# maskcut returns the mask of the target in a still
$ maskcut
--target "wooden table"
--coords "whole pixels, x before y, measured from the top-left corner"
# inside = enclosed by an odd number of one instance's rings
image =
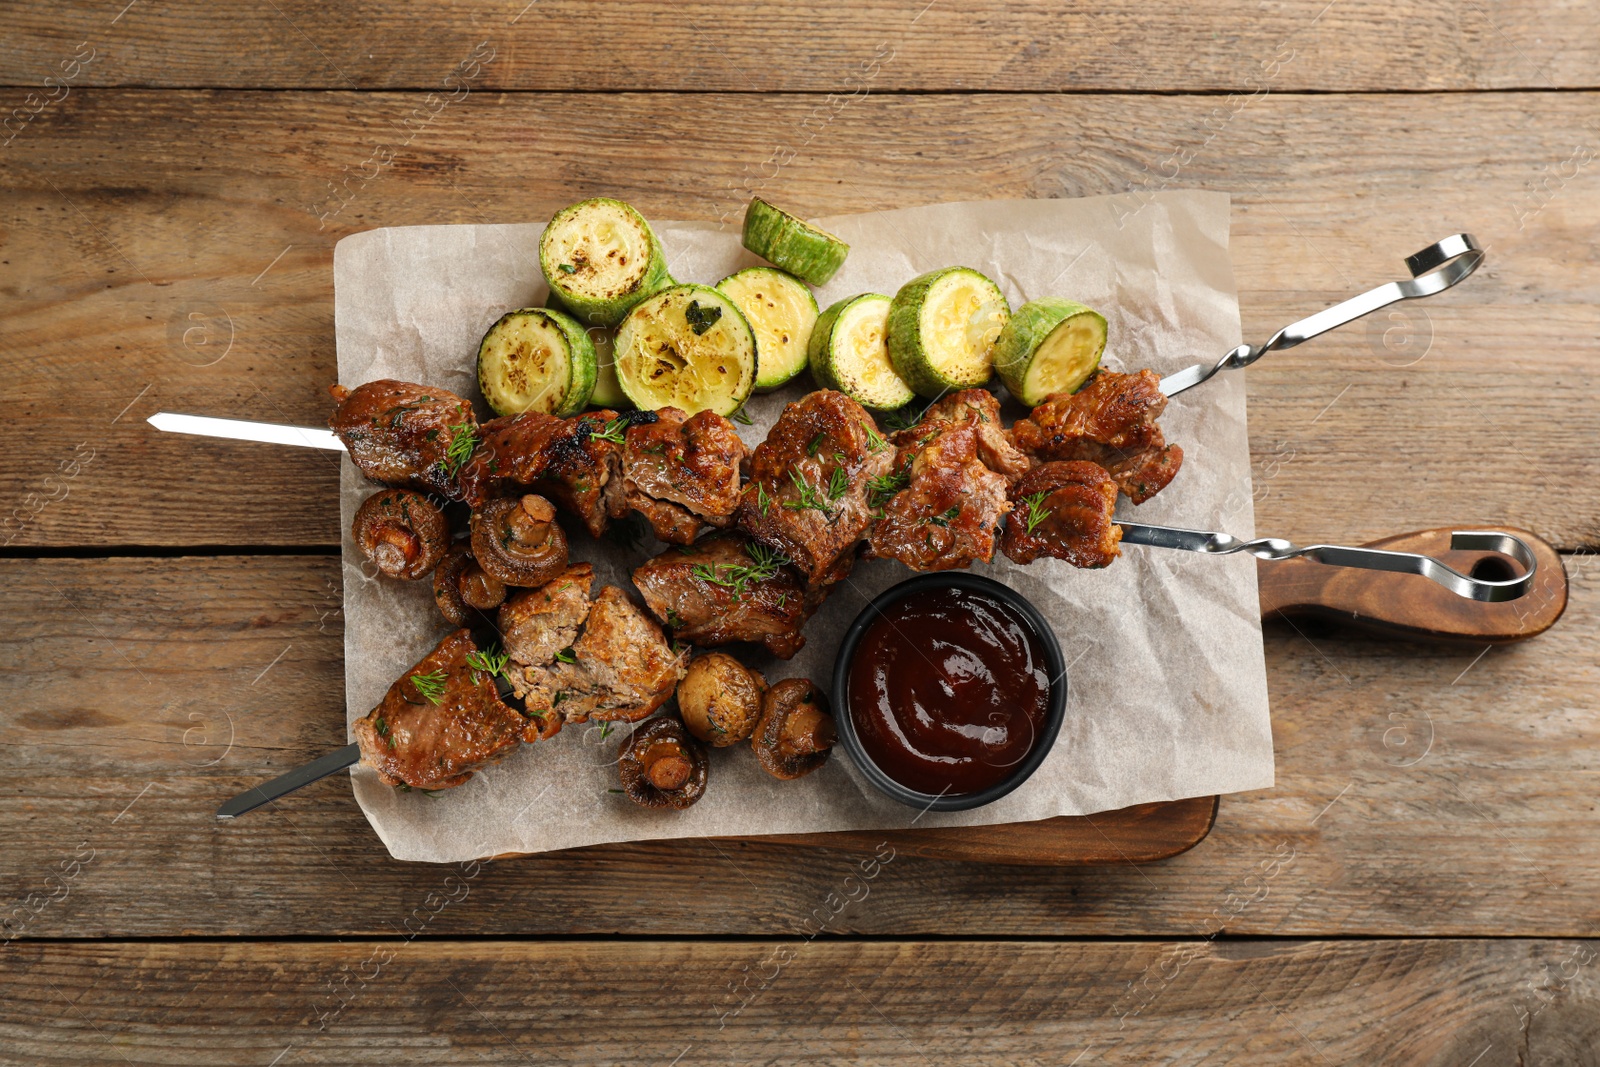
[[[1593,5],[1484,0],[1182,5],[861,0],[826,11],[764,0],[738,5],[540,0],[446,5],[115,1],[9,5],[4,16],[0,338],[7,402],[0,475],[5,522],[0,883],[10,910],[0,967],[0,1062],[66,1064],[978,1062],[1592,1064],[1600,1043],[1600,765],[1599,366],[1600,14]],[[605,191],[662,218],[735,218],[752,191],[815,215],[951,200],[1146,192],[1181,186],[1233,194],[1233,252],[1247,339],[1400,271],[1400,256],[1461,228],[1488,246],[1487,266],[1451,294],[1266,360],[1248,371],[1258,529],[1301,540],[1356,541],[1421,527],[1490,521],[1530,528],[1568,553],[1572,604],[1555,630],[1515,648],[1439,648],[1273,625],[1265,637],[1279,763],[1276,789],[1224,798],[1211,836],[1180,858],[1139,867],[1007,868],[896,856],[863,882],[861,854],[754,843],[641,844],[448,869],[391,862],[338,778],[233,825],[211,818],[221,797],[344,741],[334,458],[162,437],[142,422],[157,408],[315,424],[334,375],[331,250],[341,235],[380,225],[542,220],[563,203]]]

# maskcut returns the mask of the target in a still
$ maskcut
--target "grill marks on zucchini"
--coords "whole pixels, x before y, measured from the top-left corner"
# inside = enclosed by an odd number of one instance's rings
[[[809,348],[809,361],[813,377],[820,387],[844,393],[864,407],[875,410],[893,410],[909,402],[915,394],[895,370],[887,346],[887,332],[891,300],[882,294],[860,294],[836,302],[822,313],[812,333]]]
[[[753,392],[758,367],[756,336],[737,305],[717,289],[698,285],[675,285],[652,295],[631,310],[617,331],[615,363],[620,388],[638,408],[649,410],[672,405],[692,415],[706,409],[729,417]]]
[[[567,315],[550,309],[526,308],[506,313],[485,334],[478,349],[477,372],[480,390],[495,414],[504,416],[534,410],[564,417],[579,413],[589,402],[596,376],[596,354],[583,326]]]
[[[756,334],[759,357],[756,392],[771,391],[790,381],[806,367],[808,346],[818,318],[818,307],[813,293],[798,279],[774,268],[752,267],[729,275],[717,284],[717,289],[729,297],[740,308]]]
[[[592,198],[560,210],[551,220],[540,239],[540,265],[549,287],[562,306],[586,325],[616,326],[633,306],[671,282],[661,245],[646,220],[627,203],[609,198]]]

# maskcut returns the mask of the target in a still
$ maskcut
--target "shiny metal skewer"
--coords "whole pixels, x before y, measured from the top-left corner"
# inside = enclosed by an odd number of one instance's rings
[[[1228,353],[1212,366],[1197,364],[1169,375],[1160,381],[1161,392],[1170,397],[1204,382],[1222,370],[1244,368],[1269,352],[1289,348],[1399,301],[1430,296],[1449,288],[1470,275],[1482,263],[1485,253],[1469,233],[1457,233],[1419,251],[1405,260],[1413,278],[1404,281],[1390,282],[1284,327],[1264,344],[1258,346],[1242,345]]]
[[[1463,598],[1491,604],[1518,599],[1530,589],[1537,570],[1537,561],[1529,545],[1518,537],[1497,531],[1453,531],[1450,549],[1489,551],[1506,555],[1521,564],[1525,573],[1506,580],[1486,580],[1465,575],[1431,556],[1361,547],[1329,545],[1296,546],[1285,540],[1270,537],[1244,541],[1225,533],[1192,530],[1121,521],[1122,544],[1134,544],[1221,555],[1245,552],[1261,560],[1309,559],[1326,565],[1422,575]]]

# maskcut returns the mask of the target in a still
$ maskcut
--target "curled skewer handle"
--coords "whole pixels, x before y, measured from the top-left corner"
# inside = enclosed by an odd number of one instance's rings
[[[1484,259],[1484,252],[1469,233],[1456,233],[1405,258],[1405,262],[1412,275],[1410,279],[1387,283],[1284,327],[1265,343],[1258,346],[1242,345],[1226,354],[1212,366],[1194,365],[1161,379],[1161,391],[1169,397],[1207,380],[1222,370],[1244,368],[1269,352],[1289,348],[1401,300],[1430,296],[1449,288],[1473,273]]]
[[[1374,548],[1330,545],[1297,546],[1278,538],[1261,538],[1245,541],[1221,532],[1200,531],[1122,522],[1122,542],[1221,555],[1243,552],[1265,561],[1305,559],[1332,566],[1422,575],[1460,597],[1486,603],[1500,603],[1517,599],[1527,593],[1537,575],[1538,563],[1531,547],[1518,536],[1498,531],[1452,531],[1451,551],[1477,550],[1499,553],[1520,563],[1524,572],[1505,578],[1475,577],[1458,571],[1432,556]]]

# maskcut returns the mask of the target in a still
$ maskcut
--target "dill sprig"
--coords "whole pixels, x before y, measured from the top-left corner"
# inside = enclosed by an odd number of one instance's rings
[[[1028,513],[1026,519],[1026,532],[1030,535],[1034,533],[1035,529],[1047,519],[1051,513],[1050,509],[1043,506],[1043,501],[1047,495],[1047,491],[1040,491],[1022,498],[1022,502],[1028,506]]]
[[[620,416],[607,422],[603,429],[597,430],[591,428],[589,436],[595,439],[604,440],[619,444],[624,443],[624,435],[630,421],[625,417]]]
[[[485,675],[491,678],[503,675],[509,661],[508,655],[501,653],[496,645],[490,645],[487,649],[468,653],[465,660],[477,675]]]
[[[573,649],[569,646],[560,650],[555,653],[555,658],[558,662],[570,664],[575,663],[577,658]]]
[[[848,476],[842,467],[835,467],[830,478],[827,491],[830,502],[836,501],[845,494],[850,484]]]
[[[446,684],[447,673],[443,668],[424,674],[415,674],[411,676],[410,681],[419,693],[431,703],[437,705],[441,703]]]
[[[451,476],[455,476],[471,457],[480,442],[476,426],[470,420],[448,426],[451,436],[447,447],[443,464],[445,472]]]
[[[942,528],[947,528],[951,522],[957,518],[961,512],[961,505],[955,505],[939,515],[931,517],[929,521]]]
[[[869,448],[873,452],[877,452],[883,450],[887,445],[886,440],[871,426],[865,426]]]
[[[758,481],[756,484],[757,490],[757,503],[760,513],[763,517],[767,516],[772,500],[765,491],[764,484]]]
[[[753,420],[742,405],[729,416],[731,421],[745,425],[753,425]]]
[[[783,506],[788,509],[795,510],[812,509],[826,512],[830,510],[828,503],[823,501],[817,489],[808,483],[805,478],[792,468],[789,472],[789,477],[801,494],[798,500],[785,502]]]
[[[884,421],[886,428],[893,432],[907,429],[919,422],[925,413],[928,405],[919,407],[913,402],[887,413],[884,417]]]
[[[910,466],[908,462],[898,469],[869,479],[866,484],[869,506],[875,510],[884,506],[895,496],[910,485]]]
[[[708,583],[731,589],[737,597],[743,599],[751,584],[765,581],[775,576],[790,560],[780,552],[760,543],[753,542],[745,545],[745,552],[752,562],[748,564],[695,564],[690,571],[694,577]]]

